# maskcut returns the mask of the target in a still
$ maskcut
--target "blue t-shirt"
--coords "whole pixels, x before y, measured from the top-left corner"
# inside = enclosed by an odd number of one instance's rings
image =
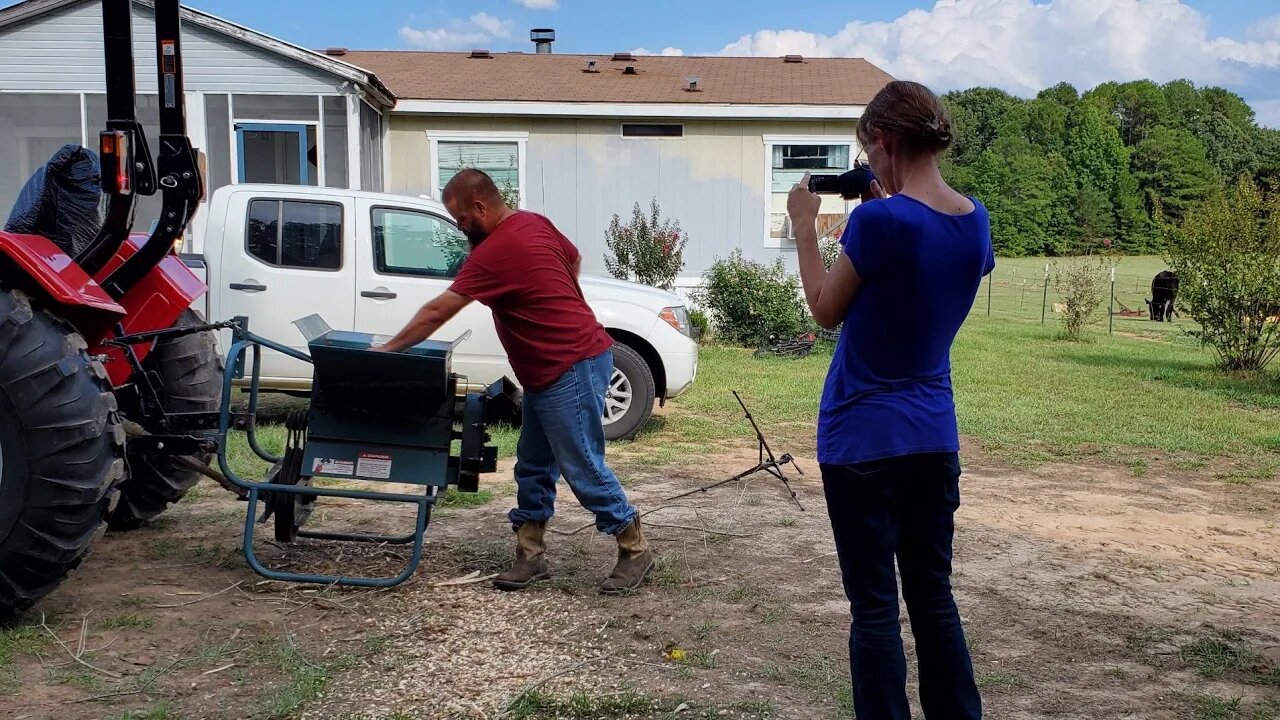
[[[975,209],[966,215],[949,215],[902,194],[863,203],[853,210],[840,243],[863,281],[848,309],[822,395],[818,427],[818,460],[824,464],[852,464],[914,453],[959,451],[959,438],[950,373],[950,351],[954,338],[970,310],[983,278],[994,269],[995,262],[987,210],[974,198]]]

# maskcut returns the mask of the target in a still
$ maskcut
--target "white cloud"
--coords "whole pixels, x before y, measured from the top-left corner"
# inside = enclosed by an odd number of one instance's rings
[[[1259,21],[1249,27],[1247,32],[1249,37],[1258,40],[1280,40],[1280,15],[1276,15]]]
[[[557,0],[512,0],[517,4],[530,9],[545,9],[549,10],[558,8],[558,4]]]
[[[503,20],[482,12],[473,15],[467,20],[455,20],[446,28],[418,29],[406,25],[400,28],[399,33],[402,39],[410,45],[418,48],[432,50],[455,50],[470,49],[496,39],[510,39],[514,28],[514,22],[510,20]]]
[[[669,46],[656,53],[643,47],[633,49],[631,53],[638,56],[643,55],[682,56],[685,54],[682,49]]]
[[[723,47],[720,54],[777,56],[794,52],[813,57],[862,56],[897,77],[920,81],[939,91],[978,85],[993,85],[1024,96],[1064,80],[1084,89],[1105,81],[1151,78],[1160,82],[1183,77],[1204,84],[1247,84],[1257,71],[1280,70],[1280,41],[1261,37],[1272,30],[1271,19],[1260,24],[1250,40],[1209,36],[1207,17],[1180,0],[1052,0],[1046,3],[1029,0],[938,0],[931,10],[913,10],[889,22],[850,22],[831,36],[796,30],[762,30]]]

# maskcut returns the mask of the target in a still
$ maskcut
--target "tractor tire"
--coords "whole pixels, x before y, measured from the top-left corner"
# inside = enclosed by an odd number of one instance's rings
[[[70,325],[35,304],[24,292],[0,288],[0,618],[20,614],[59,586],[89,553],[91,544],[106,530],[106,521],[118,497],[116,487],[123,475],[124,433],[115,398],[104,367],[87,354],[85,341]]]
[[[651,416],[656,395],[656,385],[652,372],[643,357],[630,347],[616,342],[612,347],[614,367],[609,384],[603,421],[606,441],[626,441],[634,438]]]
[[[223,360],[217,351],[216,338],[212,330],[160,341],[143,362],[144,369],[157,373],[165,398],[165,409],[169,412],[208,412],[219,410],[223,387]],[[134,529],[160,514],[172,504],[178,502],[203,477],[198,472],[176,465],[169,455],[132,453],[127,454],[129,473],[120,486],[120,501],[110,518],[110,529],[115,530]],[[205,324],[199,314],[189,308],[178,318],[173,327],[190,327]],[[206,465],[213,460],[212,454],[193,456]],[[162,429],[148,426],[138,420],[149,433],[163,433]]]

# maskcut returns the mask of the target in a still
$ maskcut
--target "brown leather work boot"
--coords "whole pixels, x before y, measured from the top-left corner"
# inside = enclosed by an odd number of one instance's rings
[[[619,595],[638,589],[645,581],[656,565],[642,531],[638,515],[617,537],[618,547],[618,560],[611,574],[599,587],[602,594]]]
[[[537,581],[549,577],[549,570],[545,557],[544,532],[546,523],[525,522],[516,531],[516,559],[512,567],[494,578],[493,583],[500,590],[522,590]]]

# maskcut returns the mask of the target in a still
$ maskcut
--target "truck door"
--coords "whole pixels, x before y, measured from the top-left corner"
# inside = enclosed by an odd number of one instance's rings
[[[306,341],[292,322],[317,312],[335,329],[352,329],[354,325],[354,304],[356,269],[354,239],[349,229],[353,226],[354,200],[344,196],[322,196],[299,199],[278,193],[238,192],[230,205],[223,236],[222,263],[219,273],[220,317],[248,316],[250,330],[268,339],[305,351]],[[308,388],[312,374],[309,364],[267,349],[263,354],[262,379],[278,387]],[[243,228],[237,232],[237,218]]]
[[[358,331],[389,336],[398,332],[426,302],[448,289],[468,250],[466,238],[449,219],[427,208],[382,205],[372,201],[360,201],[360,231],[362,235],[357,255],[358,273],[355,326]],[[486,385],[505,376],[514,377],[496,332],[490,310],[479,302],[469,304],[431,338],[450,342],[471,330],[471,335],[454,352],[452,363],[454,372],[464,376],[469,386]]]

